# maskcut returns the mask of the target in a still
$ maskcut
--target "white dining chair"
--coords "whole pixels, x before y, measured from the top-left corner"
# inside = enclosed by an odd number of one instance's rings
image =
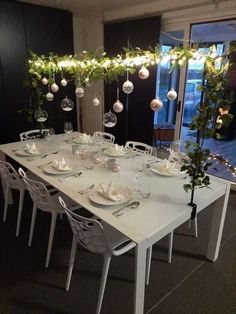
[[[23,132],[20,133],[20,140],[23,141],[29,140],[32,139],[38,138],[48,129],[33,129],[35,130],[31,130]]]
[[[51,221],[49,237],[48,244],[46,259],[45,267],[47,268],[49,265],[52,247],[55,229],[58,214],[64,214],[64,208],[60,204],[58,200],[58,196],[61,195],[65,196],[55,188],[49,189],[41,182],[35,180],[29,179],[23,169],[19,167],[19,173],[22,177],[28,188],[29,193],[33,202],[33,207],[28,245],[30,247],[32,243],[33,236],[35,224],[36,219],[37,209],[39,209],[50,214],[51,214]],[[81,206],[77,204],[71,204],[69,209],[73,210],[81,208]]]
[[[136,153],[139,155],[145,154],[152,155],[153,151],[153,147],[147,144],[141,142],[131,141],[127,141],[125,145],[125,148],[131,149]]]
[[[115,136],[107,132],[95,131],[93,135],[96,139],[97,138],[101,139],[107,142],[114,143],[115,141]]]
[[[0,161],[0,174],[5,184],[4,203],[4,211],[3,220],[5,223],[7,216],[8,206],[10,194],[10,189],[20,190],[19,191],[19,197],[18,214],[17,219],[16,234],[16,238],[17,236],[18,238],[20,229],[21,221],[23,206],[25,192],[27,189],[27,187],[25,183],[10,163],[5,161]]]
[[[68,209],[62,197],[59,196],[59,200],[64,209],[70,224],[72,230],[73,236],[71,251],[66,284],[66,291],[69,290],[75,257],[77,247],[78,243],[87,250],[95,253],[102,254],[104,259],[101,279],[98,299],[97,303],[96,314],[100,314],[104,294],[109,267],[112,255],[118,256],[127,252],[136,246],[136,243],[132,241],[117,230],[103,221],[95,219],[97,217],[90,218],[86,218],[75,213]],[[150,266],[151,260],[147,260],[146,279],[149,278]],[[151,255],[148,248],[147,258],[150,259]]]

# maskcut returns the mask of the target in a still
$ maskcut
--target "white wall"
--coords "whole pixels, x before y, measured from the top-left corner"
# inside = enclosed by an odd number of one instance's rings
[[[188,37],[189,28],[191,23],[196,23],[236,18],[236,0],[168,0],[170,1],[161,0],[158,1],[128,8],[104,13],[103,17],[99,16],[84,18],[77,18],[74,12],[74,33],[75,53],[78,53],[84,49],[86,50],[95,49],[98,47],[103,45],[103,21],[108,22],[116,20],[121,20],[162,14],[162,25],[161,29],[165,31],[173,31],[184,30]],[[86,90],[86,95],[82,101],[83,130],[84,132],[93,133],[93,131],[102,129],[102,122],[103,106],[99,108],[99,113],[91,104],[91,99],[93,98],[95,91],[99,91],[103,98],[103,82],[98,82],[93,86]]]

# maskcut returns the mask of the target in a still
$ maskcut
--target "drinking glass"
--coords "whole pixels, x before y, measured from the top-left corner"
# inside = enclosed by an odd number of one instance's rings
[[[58,153],[58,146],[55,140],[56,140],[55,135],[55,130],[52,128],[47,128],[49,129],[45,130],[45,138],[47,141],[49,145],[51,153],[55,154]]]
[[[66,121],[68,122],[64,122],[64,125],[65,139],[64,138],[65,142],[68,142],[70,139],[70,135],[73,131],[73,127],[72,122]]]

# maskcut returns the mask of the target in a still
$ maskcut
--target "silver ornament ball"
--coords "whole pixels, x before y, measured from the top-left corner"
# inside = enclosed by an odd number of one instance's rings
[[[142,66],[141,70],[140,68],[138,75],[139,73],[139,78],[145,80],[143,79],[147,79],[149,76],[149,71],[146,67]]]
[[[66,79],[63,78],[60,83],[62,83],[60,84],[64,87],[67,86],[68,83],[67,83]]]
[[[43,85],[47,85],[48,83],[48,79],[45,77],[44,77],[41,82],[42,82]]]
[[[53,101],[54,97],[54,95],[50,92],[49,91],[46,95],[46,99],[49,101]]]
[[[120,102],[120,100],[117,100],[113,105],[113,110],[117,113],[118,113],[122,112],[124,108],[123,103]]]
[[[59,86],[55,83],[54,82],[51,86],[51,91],[55,93],[58,92],[59,88]]]
[[[93,106],[97,107],[98,106],[100,105],[100,101],[96,96],[92,101]]]
[[[134,86],[132,82],[128,80],[124,82],[122,86],[122,89],[124,93],[128,94],[132,93],[133,89],[134,91]]]
[[[81,87],[77,87],[75,91],[76,96],[80,98],[82,98],[84,96],[85,92],[83,88]]]
[[[177,92],[172,88],[167,94],[167,98],[172,101],[176,99],[177,97]]]
[[[163,103],[159,97],[158,97],[154,99],[153,99],[150,104],[151,109],[154,111],[160,111],[163,107]]]

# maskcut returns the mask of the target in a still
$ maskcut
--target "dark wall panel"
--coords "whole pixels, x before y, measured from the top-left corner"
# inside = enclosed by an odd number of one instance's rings
[[[120,78],[119,83],[105,84],[105,106],[106,110],[111,109],[116,97],[116,89],[118,85],[120,88],[120,99],[125,106],[124,112],[117,114],[118,122],[114,128],[107,130],[115,135],[118,143],[123,144],[128,140],[135,140],[151,144],[152,143],[153,123],[153,111],[151,110],[149,105],[151,100],[155,97],[156,77],[156,67],[150,68],[150,77],[146,80],[140,80],[137,73],[128,78],[134,83],[134,91],[128,96],[122,92],[122,83],[126,80],[126,76]],[[151,46],[154,47],[159,40],[161,18],[159,16],[114,23],[104,25],[104,46],[109,55],[113,56],[121,52],[123,47],[128,47],[129,43],[133,47],[139,47],[143,49],[147,49]]]
[[[21,4],[10,1],[0,1],[0,44],[1,70],[0,68],[1,76],[1,87],[2,87],[0,108],[1,106],[1,118],[0,131],[1,143],[16,139],[18,138],[18,128],[20,129],[24,128],[25,119],[20,119],[19,113],[17,115],[17,110],[23,107],[27,99],[26,91],[23,87],[23,82],[26,77],[26,67],[25,69],[26,51],[24,29],[23,17]]]
[[[72,14],[62,10],[32,5],[14,1],[0,0],[0,116],[1,120],[0,129],[0,142],[2,143],[19,140],[19,133],[26,130],[30,129],[31,125],[28,123],[26,114],[18,114],[18,110],[28,106],[29,102],[29,92],[23,83],[27,78],[26,61],[29,56],[29,50],[38,54],[47,54],[51,52],[61,55],[74,53],[73,44],[73,33]],[[55,95],[55,99],[52,103],[45,102],[45,108],[49,115],[49,119],[45,123],[46,126],[50,126],[55,128],[57,133],[63,132],[63,122],[70,119],[77,128],[76,119],[76,108],[71,112],[64,112],[60,107],[60,101],[67,95],[75,101],[74,90],[74,85],[72,84],[66,88],[61,88],[59,93]]]

